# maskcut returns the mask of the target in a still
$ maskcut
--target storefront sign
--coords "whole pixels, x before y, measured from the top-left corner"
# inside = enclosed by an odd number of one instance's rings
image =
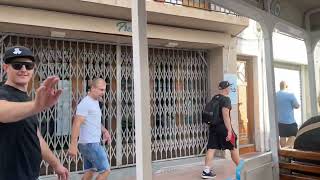
[[[132,27],[131,22],[121,21],[117,23],[116,26],[119,32],[132,32]]]

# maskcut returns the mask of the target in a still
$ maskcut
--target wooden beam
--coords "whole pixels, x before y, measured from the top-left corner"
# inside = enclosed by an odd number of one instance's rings
[[[310,165],[305,164],[301,163],[279,163],[279,167],[283,169],[285,169],[301,171],[301,173],[305,173],[306,172],[310,173],[319,174],[320,176],[320,166]]]
[[[292,175],[286,174],[281,174],[280,176],[280,180],[315,180],[320,179],[319,177],[303,176]]]
[[[304,151],[293,149],[282,149],[279,151],[279,155],[285,157],[291,157],[299,159],[303,159],[312,160],[320,161],[320,152]]]

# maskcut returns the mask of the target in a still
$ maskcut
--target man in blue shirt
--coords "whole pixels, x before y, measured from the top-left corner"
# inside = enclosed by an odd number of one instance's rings
[[[280,146],[283,147],[287,147],[292,148],[297,132],[298,131],[297,124],[294,118],[294,109],[298,109],[300,106],[294,94],[287,92],[288,86],[285,81],[281,81],[280,84],[280,89],[281,90],[276,93],[277,102],[278,118],[279,131],[280,139]]]

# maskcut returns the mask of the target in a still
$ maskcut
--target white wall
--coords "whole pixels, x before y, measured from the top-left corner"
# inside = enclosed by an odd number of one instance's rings
[[[253,56],[259,56],[261,53],[259,45],[259,39],[261,39],[261,30],[257,22],[253,20],[249,20],[249,25],[243,32],[238,35],[236,39],[237,39],[236,45],[237,47],[237,53],[239,54]]]
[[[278,33],[274,32],[273,35],[273,43],[274,57],[275,61],[296,64],[301,64],[306,65],[308,64],[306,47],[304,41]]]

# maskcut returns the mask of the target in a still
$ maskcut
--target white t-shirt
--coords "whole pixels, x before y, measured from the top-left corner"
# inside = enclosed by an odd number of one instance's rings
[[[85,98],[81,100],[77,107],[76,115],[83,116],[85,119],[84,123],[81,124],[80,128],[79,143],[96,143],[100,142],[101,132],[101,115],[102,115],[98,100],[95,100],[89,96],[86,96]]]

